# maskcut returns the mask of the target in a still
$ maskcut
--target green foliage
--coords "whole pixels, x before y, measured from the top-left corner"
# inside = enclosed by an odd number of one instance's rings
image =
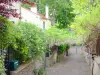
[[[70,48],[70,45],[68,44],[61,44],[58,48],[58,53],[59,55],[63,53]]]
[[[55,17],[57,23],[58,21],[59,25],[60,26],[56,26],[60,28],[64,28],[68,27],[69,24],[73,21],[75,14],[73,12],[73,8],[71,6],[72,4],[70,0],[52,0],[54,1],[49,0],[47,3],[50,9],[50,13],[51,17]]]
[[[4,65],[4,60],[3,62],[4,58],[3,60],[1,56],[0,57],[0,74],[2,75],[6,75],[5,72],[5,71],[4,68],[5,70]]]
[[[29,9],[31,6],[32,5],[22,3],[21,6]]]
[[[89,0],[91,1],[87,0],[81,0],[75,1],[77,0],[72,0],[72,5],[75,10],[74,11],[77,15],[76,14],[75,21],[71,24],[71,28],[75,31],[77,39],[79,40],[80,38],[80,40],[85,39],[83,41],[88,37],[92,30],[99,26],[100,20],[100,14],[99,16],[100,10],[100,1],[98,0]]]
[[[34,75],[47,75],[46,69],[44,67],[40,67],[42,68],[36,69],[35,67],[34,71],[33,69]]]
[[[13,57],[10,59],[16,59],[20,61],[20,62],[29,60],[30,59],[34,59],[40,57],[44,55],[44,51],[46,50],[46,45],[43,31],[34,25],[30,23],[19,22],[17,25],[15,25],[8,21],[7,19],[0,16],[0,37],[1,35],[0,40],[0,49],[4,50],[8,48],[9,49],[11,50]]]
[[[0,17],[0,50],[5,50],[6,50],[9,45],[10,42],[11,44],[14,40],[13,35],[13,24],[10,22],[5,18],[1,16]],[[6,75],[4,69],[4,55],[0,55],[0,74],[2,75]],[[0,51],[0,52],[1,52],[2,51]]]
[[[46,69],[43,67],[44,68],[40,68],[38,74],[39,75],[47,75]]]
[[[38,75],[38,73],[39,69],[35,68],[34,71],[33,69],[34,75]]]
[[[63,28],[68,27],[68,26],[73,20],[75,16],[74,12],[73,14],[73,10],[72,6],[71,8],[72,4],[70,0],[51,0],[53,1],[49,0],[28,0],[31,2],[36,2],[38,9],[38,10],[40,13],[45,15],[45,6],[47,5],[49,8],[49,14],[52,19],[52,17],[56,18],[56,22],[60,23],[58,24],[60,25],[56,27]]]
[[[34,25],[30,23],[25,23],[21,22],[17,25],[20,27],[22,34],[22,38],[25,42],[27,47],[28,47],[29,51],[29,53],[32,57],[37,56],[43,53],[44,53],[45,47],[45,42],[43,34],[44,34],[43,31]]]
[[[18,59],[20,62],[29,60],[30,59],[35,59],[39,57],[43,56],[44,52],[46,49],[46,44],[45,46],[46,42],[45,44],[44,34],[42,30],[34,25],[30,23],[24,22],[20,22],[16,25],[14,25],[14,33],[15,35],[14,36],[15,40],[12,44],[11,43],[9,47],[14,51],[12,52],[14,57],[14,59]]]
[[[35,75],[47,75],[46,69],[43,67],[39,68],[38,69],[36,68],[33,70],[34,74]]]
[[[59,24],[60,25],[56,27],[60,28],[64,28],[68,27],[68,25],[72,22],[73,22],[75,14],[71,12],[74,10],[71,8],[66,7],[68,8],[64,7],[66,8],[62,7],[59,7],[61,8],[58,10],[56,17],[55,15],[56,19],[56,20]]]
[[[53,27],[45,31],[47,39],[47,43],[51,46],[56,45],[54,44],[59,44],[67,39],[69,35],[67,31],[68,30],[61,29],[55,28],[57,27]]]
[[[13,32],[12,29],[13,31],[13,26],[11,22],[10,22],[5,18],[1,16],[0,17],[0,49],[6,49],[8,45],[9,42],[10,44],[13,40]]]
[[[60,45],[58,48],[58,53],[59,55],[63,53],[63,51],[64,53],[66,49],[66,45]]]

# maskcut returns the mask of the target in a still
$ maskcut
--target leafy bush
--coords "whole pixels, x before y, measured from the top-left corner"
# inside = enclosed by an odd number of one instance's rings
[[[11,43],[13,39],[13,24],[10,22],[5,18],[1,16],[0,17],[0,49],[4,50],[5,49],[7,48],[9,42],[10,43]]]
[[[47,70],[43,67],[39,69],[38,75],[47,75],[46,71]]]
[[[34,59],[38,57],[41,57],[42,54],[43,56],[45,49],[46,44],[45,46],[44,34],[43,31],[34,25],[30,23],[24,22],[19,22],[18,24],[14,26],[14,34],[15,32],[14,38],[17,40],[11,45],[13,46],[11,46],[14,51],[13,50],[13,54],[14,58],[19,60],[20,61],[27,61],[29,59]]]
[[[3,60],[0,56],[0,74],[2,75],[6,75],[5,72],[5,70],[3,69],[5,69]]]
[[[28,9],[32,6],[31,5],[23,3],[20,5],[25,8],[29,8]]]
[[[0,17],[0,50],[2,50],[3,51],[6,50],[10,43],[12,43],[14,41],[13,34],[13,24],[10,22],[5,18],[1,16]],[[0,71],[1,75],[5,75],[4,66],[4,57],[5,59],[4,54],[1,55],[0,53]],[[0,51],[0,52],[1,52],[1,51]]]
[[[58,54],[62,54],[66,49],[66,45],[60,45],[58,48]]]
[[[33,70],[34,74],[34,75],[38,75],[39,69],[36,68]]]
[[[70,48],[69,44],[63,44],[59,46],[58,49],[58,54],[60,55],[61,54]]]
[[[35,67],[34,71],[33,69],[34,75],[47,75],[46,69],[44,67],[40,67],[42,68],[36,69]]]

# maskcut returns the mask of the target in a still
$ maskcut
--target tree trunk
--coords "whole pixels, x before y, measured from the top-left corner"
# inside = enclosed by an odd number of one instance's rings
[[[100,54],[100,36],[98,36],[96,48],[96,55],[99,56]]]

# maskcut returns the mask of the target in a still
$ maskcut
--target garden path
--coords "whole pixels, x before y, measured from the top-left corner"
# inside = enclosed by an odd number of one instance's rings
[[[53,66],[49,68],[47,68],[48,75],[92,75],[91,72],[91,71],[88,65],[85,60],[83,53],[83,50],[82,52],[81,47],[73,47],[71,48],[70,48],[69,52],[69,56],[64,58],[64,61],[61,62],[56,64]]]

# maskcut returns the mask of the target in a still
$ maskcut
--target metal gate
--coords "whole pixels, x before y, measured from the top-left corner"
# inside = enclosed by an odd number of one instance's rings
[[[8,50],[6,55],[5,58],[4,64],[5,66],[5,71],[6,75],[10,75],[9,62],[9,50]]]

